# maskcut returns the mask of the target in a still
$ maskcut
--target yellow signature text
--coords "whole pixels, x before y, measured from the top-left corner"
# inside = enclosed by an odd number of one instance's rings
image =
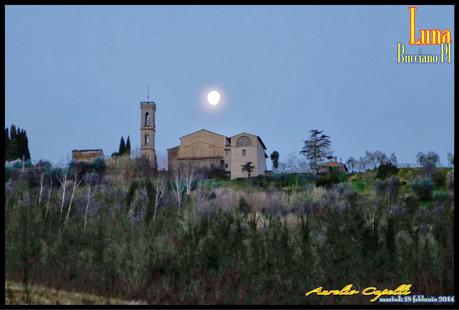
[[[362,290],[361,293],[362,295],[371,296],[375,296],[369,301],[373,302],[377,300],[382,296],[401,295],[409,295],[410,293],[411,284],[403,284],[393,290],[389,289],[385,289],[381,290],[374,287],[367,287]],[[360,291],[354,289],[352,284],[348,284],[340,290],[327,290],[322,287],[318,287],[310,291],[305,293],[305,297],[315,293],[317,296],[350,296],[355,295],[360,293]]]

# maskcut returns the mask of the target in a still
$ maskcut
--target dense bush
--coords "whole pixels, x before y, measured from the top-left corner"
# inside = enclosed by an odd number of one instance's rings
[[[223,179],[227,179],[228,177],[228,173],[225,169],[217,167],[215,167],[210,169],[209,169],[207,173],[207,177],[210,178]]]
[[[454,191],[454,171],[450,171],[447,176],[447,185],[448,189],[451,189],[449,190]]]
[[[331,188],[336,184],[340,183],[339,182],[338,174],[332,173],[329,174],[323,175],[319,177],[316,181],[316,186],[320,187]]]
[[[106,164],[104,159],[102,158],[98,158],[92,162],[77,161],[79,162],[72,161],[69,166],[69,173],[73,175],[73,174],[78,173],[79,178],[81,178],[85,175],[89,173],[95,173],[102,174],[105,172],[106,168]]]
[[[385,162],[382,164],[378,166],[376,177],[379,179],[385,179],[388,177],[393,175],[397,175],[397,174],[399,170],[397,166],[390,162]]]
[[[431,179],[429,178],[420,178],[415,181],[415,182],[412,187],[414,192],[416,193],[420,200],[427,201],[431,200],[432,198],[433,189],[434,185]]]
[[[445,187],[446,183],[447,175],[448,171],[445,169],[436,169],[432,174],[432,180],[436,187],[443,188]]]

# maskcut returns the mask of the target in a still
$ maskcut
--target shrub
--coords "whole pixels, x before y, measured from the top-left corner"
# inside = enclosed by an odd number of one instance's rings
[[[447,201],[449,197],[448,192],[440,191],[435,191],[433,194],[433,199],[434,201],[443,202]]]
[[[407,194],[403,199],[403,203],[408,212],[411,216],[415,214],[417,211],[419,207],[419,203],[418,199],[415,195],[411,194]]]
[[[416,194],[420,200],[425,201],[431,200],[432,199],[433,187],[433,183],[431,179],[429,178],[420,178],[422,179],[417,179],[413,185],[412,189]]]
[[[316,181],[316,186],[320,187],[331,188],[336,184],[340,183],[339,182],[338,176],[335,174],[327,174],[329,175],[324,175],[320,177]]]
[[[208,170],[207,175],[208,178],[223,179],[227,178],[228,174],[226,170],[222,168],[216,167],[215,167]]]
[[[355,179],[356,180],[352,180],[352,185],[357,192],[361,192],[364,191],[365,187],[365,182],[361,180]]]
[[[434,171],[432,175],[432,181],[434,182],[435,186],[441,188],[445,187],[446,184],[447,172],[445,169],[439,169],[435,171]]]
[[[397,174],[399,170],[393,163],[389,162],[385,162],[378,167],[376,177],[379,179],[385,179],[390,176],[395,175]]]
[[[238,207],[240,212],[246,214],[250,212],[250,208],[245,198],[243,197],[241,197],[239,201],[239,205]]]
[[[452,190],[453,192],[454,190],[454,171],[450,171],[447,176],[447,185],[448,189]]]
[[[94,172],[101,174],[103,174],[106,170],[106,164],[104,159],[102,158],[97,158],[92,164],[91,162],[90,169],[93,173]]]
[[[23,162],[22,160],[16,160],[13,165],[13,168],[20,169],[22,169],[24,165],[24,168],[29,168],[33,167],[31,160],[27,160]]]

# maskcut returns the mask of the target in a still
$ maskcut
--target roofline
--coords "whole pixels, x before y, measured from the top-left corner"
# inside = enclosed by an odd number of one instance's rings
[[[197,160],[214,159],[222,159],[224,158],[223,154],[222,156],[214,156],[198,157],[178,157],[173,160]]]
[[[101,149],[75,149],[71,151],[74,152],[90,152],[99,151],[103,152],[103,150]]]
[[[349,170],[345,164],[341,162],[335,161],[329,161],[324,163],[323,163],[318,166],[320,166],[330,163],[337,163],[345,167],[345,168],[348,172]]]
[[[257,136],[257,135],[250,133],[246,132],[242,132],[231,136],[231,138],[239,135],[245,134],[246,135]]]
[[[181,145],[176,145],[178,146],[172,147],[167,149],[167,151],[177,148],[181,147],[179,146]]]
[[[265,150],[267,149],[265,145],[260,136],[257,136],[257,138],[260,142]]]
[[[217,135],[227,138],[227,137],[221,134],[219,134],[215,132],[208,130],[204,129],[200,129],[200,130],[195,131],[189,134],[187,134],[183,136],[180,137],[180,139],[184,137],[189,136],[198,132],[203,131],[204,131]]]

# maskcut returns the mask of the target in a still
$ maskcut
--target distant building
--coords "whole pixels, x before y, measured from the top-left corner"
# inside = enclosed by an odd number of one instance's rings
[[[91,162],[98,158],[104,158],[104,154],[102,150],[100,149],[92,149],[90,150],[72,150],[72,160],[74,161],[78,161]]]
[[[206,130],[202,129],[193,133],[180,137],[180,145],[172,148],[168,149],[168,169],[173,170],[184,164],[188,164],[197,169],[206,167],[207,169],[218,168],[223,169],[229,173],[232,179],[248,176],[243,172],[241,166],[249,161],[252,162],[255,168],[251,175],[255,176],[264,174],[266,169],[266,160],[267,156],[265,152],[266,147],[260,137],[249,133],[243,133],[229,137]]]
[[[140,135],[141,147],[141,157],[148,159],[150,165],[153,169],[156,168],[156,163],[155,140],[155,121],[156,103],[148,100],[148,101],[140,103],[141,117]]]
[[[348,170],[345,164],[337,161],[335,156],[335,159],[331,161],[329,161],[320,165],[319,168],[318,173],[320,174],[324,174],[333,172],[342,173],[346,173],[349,171]]]

